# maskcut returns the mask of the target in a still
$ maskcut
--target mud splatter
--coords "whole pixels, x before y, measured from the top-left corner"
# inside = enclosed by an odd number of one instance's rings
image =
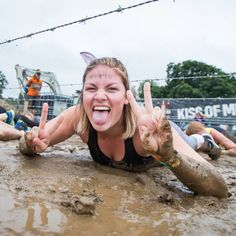
[[[99,165],[93,162],[85,145],[81,143],[78,136],[74,136],[62,144],[56,145],[43,154],[30,158],[21,154],[17,149],[18,141],[0,142],[1,155],[0,160],[0,200],[1,204],[0,221],[0,235],[53,235],[57,234],[68,235],[186,235],[235,235],[236,229],[236,158],[225,156],[216,161],[212,161],[202,154],[209,161],[220,171],[225,178],[232,195],[227,199],[220,200],[216,198],[199,196],[195,195],[180,183],[170,170],[162,167],[156,167],[142,173],[132,173]]]

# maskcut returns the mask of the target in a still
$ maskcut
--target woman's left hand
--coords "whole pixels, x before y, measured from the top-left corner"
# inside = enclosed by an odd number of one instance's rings
[[[154,156],[158,155],[162,156],[173,150],[173,140],[172,136],[171,127],[162,110],[158,107],[153,107],[152,99],[151,94],[150,87],[150,83],[146,82],[144,85],[144,99],[145,107],[137,103],[131,91],[127,91],[127,97],[129,101],[132,110],[136,118],[141,142],[144,150],[147,154]]]

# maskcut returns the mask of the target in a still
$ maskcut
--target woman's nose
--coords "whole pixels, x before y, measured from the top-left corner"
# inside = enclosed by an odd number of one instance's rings
[[[98,90],[96,93],[95,98],[98,99],[106,99],[107,97],[105,91],[101,90]]]

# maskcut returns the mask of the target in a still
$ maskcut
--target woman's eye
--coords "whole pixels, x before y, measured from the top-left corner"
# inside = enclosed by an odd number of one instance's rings
[[[84,89],[86,90],[84,91],[88,91],[92,92],[96,90],[94,87],[88,87]]]
[[[108,91],[114,92],[119,90],[118,89],[114,87],[110,87],[109,89],[108,87]]]

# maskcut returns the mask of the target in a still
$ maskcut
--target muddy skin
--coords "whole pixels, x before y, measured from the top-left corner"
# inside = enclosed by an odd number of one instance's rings
[[[230,195],[227,184],[221,174],[208,162],[198,162],[194,159],[185,155],[178,153],[174,150],[173,145],[173,139],[172,134],[171,127],[167,119],[164,117],[158,121],[157,132],[161,138],[157,139],[158,145],[158,149],[156,152],[158,158],[161,157],[161,161],[165,163],[169,166],[171,171],[177,176],[180,181],[192,191],[197,194],[209,196],[214,196],[220,198],[226,198]],[[147,132],[143,137],[143,142],[149,147],[149,138],[150,134]]]
[[[171,168],[171,171],[177,176],[179,180],[191,190],[195,193],[208,196],[214,196],[220,198],[226,198],[230,196],[227,184],[223,177],[209,162],[208,166],[207,163],[201,164],[203,163],[198,163],[194,160],[188,157],[183,155],[177,154],[177,158],[181,163],[176,167]]]

